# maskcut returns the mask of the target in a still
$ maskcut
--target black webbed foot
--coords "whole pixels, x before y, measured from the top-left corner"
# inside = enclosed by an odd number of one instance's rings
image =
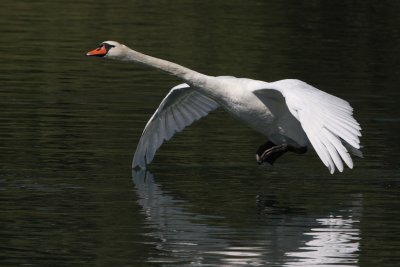
[[[263,162],[267,162],[272,165],[273,165],[276,160],[284,154],[289,151],[299,154],[303,154],[307,151],[307,147],[303,147],[297,148],[286,144],[276,145],[270,141],[269,141],[257,148],[256,156],[257,162],[258,164],[262,164]]]

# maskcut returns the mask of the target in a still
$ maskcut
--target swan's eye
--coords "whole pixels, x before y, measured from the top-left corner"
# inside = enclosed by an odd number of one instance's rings
[[[115,45],[110,45],[112,44],[105,43],[104,46],[108,49],[113,48],[111,47],[115,47]]]
[[[108,52],[111,48],[115,47],[115,45],[107,44],[109,43],[104,43],[103,46],[106,50]]]

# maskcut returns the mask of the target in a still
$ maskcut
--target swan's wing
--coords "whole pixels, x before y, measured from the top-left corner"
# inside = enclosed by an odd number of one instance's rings
[[[210,112],[219,107],[219,105],[215,101],[192,88],[186,84],[181,84],[171,89],[171,90],[163,100],[158,108],[148,122],[145,127],[137,147],[132,164],[132,168],[138,166],[143,168],[153,160],[156,150],[162,145],[163,141],[171,139],[174,134],[181,131],[187,126],[191,124],[195,121],[205,116]]]
[[[324,163],[333,175],[336,167],[341,173],[343,170],[343,164],[342,160],[347,164],[349,168],[353,168],[353,162],[345,146],[348,144],[356,150],[360,148],[359,141],[360,132],[361,128],[358,122],[352,116],[353,110],[347,101],[334,96],[317,89],[310,85],[298,80],[283,80],[271,83],[257,81],[252,85],[253,91],[258,97],[268,97],[268,91],[275,90],[281,92],[292,115],[298,119],[310,142],[323,163]]]

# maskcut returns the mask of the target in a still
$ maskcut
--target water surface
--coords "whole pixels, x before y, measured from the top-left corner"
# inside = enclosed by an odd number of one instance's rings
[[[0,9],[1,22],[0,101],[0,266],[9,266],[373,266],[397,266],[400,259],[400,216],[399,113],[399,18],[400,4],[395,1],[362,1],[337,3],[322,1],[295,3],[291,1],[173,1],[97,1],[81,0],[64,2],[44,0],[36,1],[19,0],[5,4]],[[355,159],[355,168],[331,176],[315,154],[286,155],[271,168],[256,165],[253,152],[265,139],[218,110],[187,129],[162,146],[149,170],[132,172],[130,166],[134,151],[144,125],[167,92],[180,81],[174,77],[128,64],[83,57],[85,52],[107,39],[120,41],[142,52],[173,61],[210,75],[232,75],[270,81],[287,78],[297,78],[349,101],[355,109],[355,116],[363,128],[364,159]]]

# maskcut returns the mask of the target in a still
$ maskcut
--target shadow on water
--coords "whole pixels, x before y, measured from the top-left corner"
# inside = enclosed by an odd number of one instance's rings
[[[154,177],[149,171],[139,170],[132,173],[133,180],[138,196],[138,202],[142,208],[142,212],[145,217],[148,228],[148,235],[154,240],[152,244],[157,251],[149,256],[148,261],[173,265],[180,263],[192,264],[198,266],[237,266],[241,265],[260,266],[317,266],[326,265],[357,266],[360,247],[360,230],[358,225],[362,210],[362,195],[356,194],[346,201],[345,208],[339,209],[323,215],[305,213],[300,208],[292,207],[284,207],[276,208],[281,204],[271,196],[257,196],[253,213],[263,214],[256,219],[260,223],[249,223],[248,227],[240,229],[234,226],[219,221],[228,219],[224,217],[191,212],[190,205],[187,201],[178,199],[168,192],[163,191],[162,186],[156,182]]]

